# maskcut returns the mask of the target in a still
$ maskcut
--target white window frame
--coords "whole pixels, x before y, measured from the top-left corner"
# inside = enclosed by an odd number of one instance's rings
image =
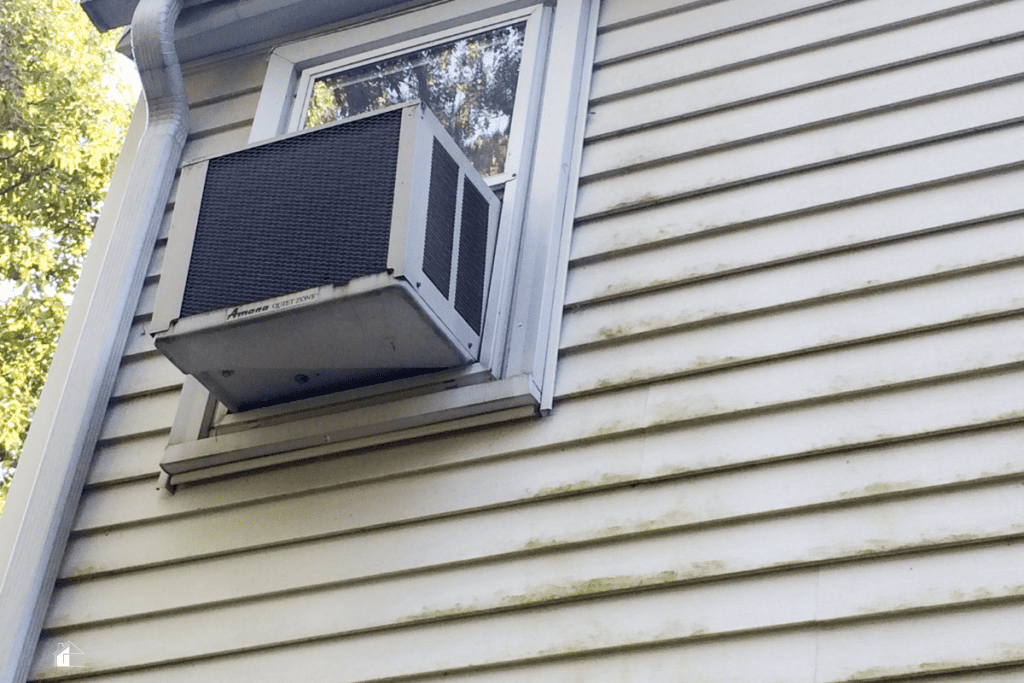
[[[526,0],[448,0],[353,24],[282,45],[272,52],[250,135],[250,144],[283,135],[299,125],[312,79],[327,72],[356,66],[526,19],[527,25],[505,174],[490,180],[504,185],[504,197],[479,363],[448,371],[230,415],[193,378],[187,378],[162,465],[172,485],[314,457],[548,413],[552,409],[555,367],[570,236],[596,28],[597,0],[561,0],[555,5]]]

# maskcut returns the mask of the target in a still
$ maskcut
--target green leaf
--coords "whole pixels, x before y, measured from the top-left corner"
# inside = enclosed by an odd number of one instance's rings
[[[128,124],[132,105],[130,91],[122,85],[114,47],[117,35],[100,36],[74,0],[0,0],[0,281],[5,299],[0,301],[0,507],[9,486],[60,333],[109,179]]]

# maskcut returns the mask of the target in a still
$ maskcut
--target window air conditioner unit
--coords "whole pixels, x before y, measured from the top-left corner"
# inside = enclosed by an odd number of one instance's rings
[[[151,329],[157,347],[182,371],[194,376],[233,412],[477,361],[500,203],[436,118],[417,102],[259,144],[183,166]]]

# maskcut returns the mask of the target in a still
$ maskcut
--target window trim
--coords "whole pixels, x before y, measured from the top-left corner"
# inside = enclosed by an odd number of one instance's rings
[[[446,35],[458,35],[515,20],[508,17],[531,16],[539,48],[521,63],[520,88],[527,78],[529,92],[517,92],[516,120],[522,127],[522,153],[516,173],[507,180],[480,363],[439,373],[228,416],[218,414],[216,401],[193,378],[187,378],[162,466],[174,485],[292,461],[533,416],[551,410],[571,230],[597,21],[597,0],[560,0],[555,8],[528,0],[447,0],[291,42],[272,51],[249,142],[264,141],[287,132],[303,71],[340,60],[366,61],[408,49],[404,46],[439,42]],[[521,97],[527,106],[520,115]]]

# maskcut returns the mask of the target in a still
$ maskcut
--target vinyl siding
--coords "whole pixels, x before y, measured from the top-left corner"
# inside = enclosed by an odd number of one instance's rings
[[[112,681],[352,681],[596,682],[697,680],[718,683],[816,683],[905,680],[945,683],[1008,683],[1023,678],[1024,446],[1024,240],[1023,59],[1024,1],[604,1],[566,295],[554,413],[546,418],[469,430],[161,491],[157,471],[183,379],[144,335],[160,273],[163,237],[158,245],[37,653],[34,678],[52,680],[87,673]],[[259,55],[204,64],[187,75],[194,125],[185,156],[190,159],[245,144],[266,62]],[[50,654],[69,639],[84,651],[85,669],[53,669]]]
[[[182,380],[182,374],[157,351],[147,331],[158,286],[177,183],[162,226],[127,342],[124,358],[88,481],[89,486],[123,481],[128,479],[147,480],[145,486],[151,491],[174,416]],[[265,68],[265,55],[250,56],[211,63],[186,75],[186,90],[190,105],[190,136],[183,156],[185,160],[243,146],[246,142]]]

